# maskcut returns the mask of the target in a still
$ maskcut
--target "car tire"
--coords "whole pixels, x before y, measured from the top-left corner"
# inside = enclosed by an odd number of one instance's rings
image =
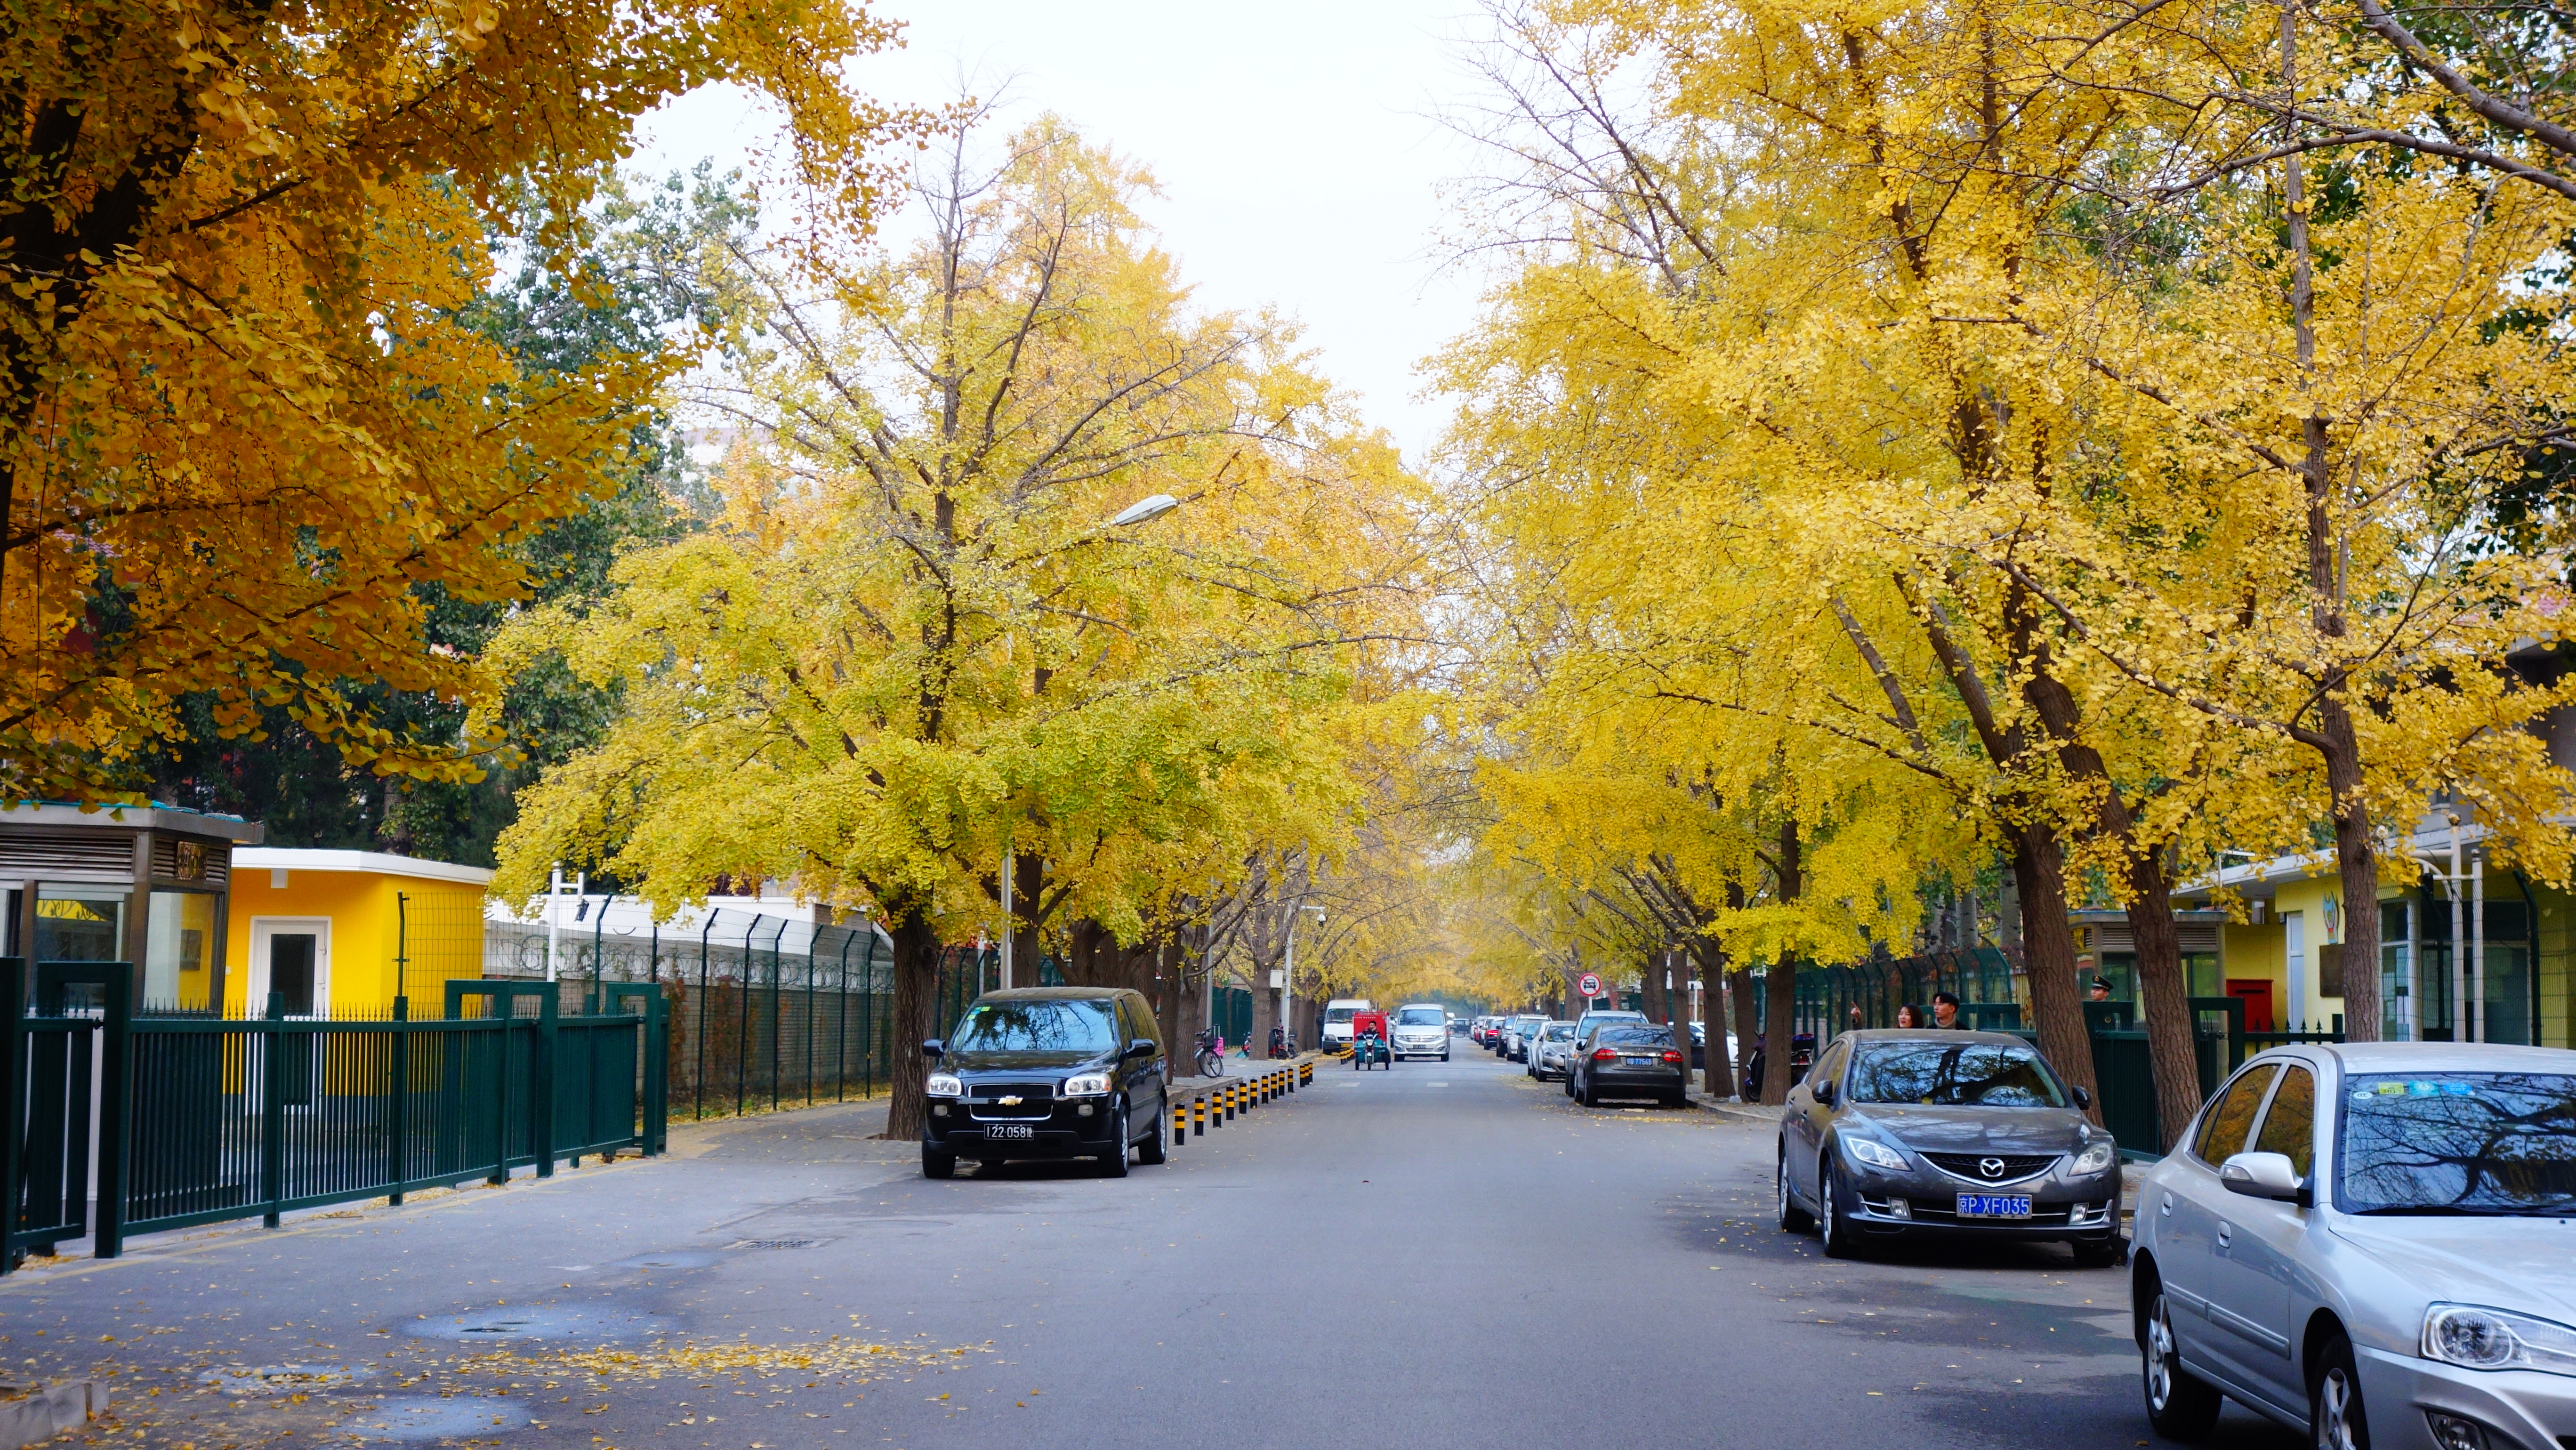
[[[1823,1250],[1827,1257],[1841,1259],[1855,1258],[1861,1252],[1860,1232],[1850,1213],[1852,1190],[1839,1182],[1839,1171],[1828,1155],[1818,1166],[1819,1201],[1818,1226]]]
[[[2312,1438],[2319,1450],[2369,1450],[2370,1438],[2356,1362],[2348,1338],[2339,1330],[2330,1330],[2314,1354],[2309,1376],[2309,1400]]]
[[[2150,1424],[2160,1438],[2189,1443],[2205,1440],[2215,1427],[2223,1400],[2219,1391],[2184,1368],[2179,1357],[2179,1343],[2173,1331],[2169,1301],[2151,1269],[2142,1275],[2139,1291],[2147,1300],[2139,1325],[2143,1394]]]
[[[1138,1159],[1144,1165],[1159,1165],[1167,1161],[1168,1149],[1165,1126],[1169,1113],[1168,1096],[1158,1099],[1158,1109],[1152,1129],[1139,1146]]]
[[[1562,1080],[1564,1094],[1568,1099],[1572,1099],[1574,1095],[1573,1074],[1569,1071]]]
[[[1597,1106],[1600,1100],[1597,1088],[1588,1081],[1579,1085],[1576,1094],[1577,1102],[1586,1107]]]
[[[1796,1201],[1786,1178],[1786,1157],[1784,1151],[1777,1160],[1776,1175],[1777,1220],[1779,1229],[1784,1233],[1803,1234],[1813,1226],[1814,1220]]]
[[[1130,1144],[1128,1137],[1129,1120],[1123,1103],[1118,1110],[1111,1136],[1116,1150],[1102,1156],[1097,1163],[1098,1176],[1112,1178],[1126,1178],[1129,1170]]]
[[[922,1150],[922,1170],[924,1178],[945,1179],[953,1177],[957,1161],[955,1153],[936,1150],[925,1144]]]

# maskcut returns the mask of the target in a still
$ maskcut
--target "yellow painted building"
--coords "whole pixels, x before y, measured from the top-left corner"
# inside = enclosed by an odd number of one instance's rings
[[[439,1016],[445,980],[481,977],[487,869],[367,852],[247,847],[233,852],[229,933],[226,1016],[265,1016],[270,993],[282,994],[288,1016],[380,1016],[389,1013],[398,991],[409,994],[412,1016]]]

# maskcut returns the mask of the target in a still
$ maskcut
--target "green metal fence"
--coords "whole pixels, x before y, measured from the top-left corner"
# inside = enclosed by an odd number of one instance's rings
[[[135,1013],[129,996],[133,975],[127,963],[42,963],[30,974],[19,959],[0,959],[0,1224],[0,1273],[25,1253],[87,1236],[99,1257],[116,1257],[126,1235],[257,1216],[274,1225],[283,1212],[483,1179],[499,1183],[521,1167],[549,1177],[560,1159],[665,1147],[664,997],[652,988],[602,993],[594,1013],[563,1015],[550,984],[449,982],[443,1017],[415,1021],[401,998],[392,1017],[370,1020],[289,1020],[275,995],[263,1020]]]
[[[1961,1019],[1972,1028],[2006,1031],[2023,1025],[2027,1001],[2018,970],[1999,948],[1979,947],[1855,965],[1802,966],[1796,974],[1794,1019],[1799,1033],[1816,1033],[1819,1046],[1847,1027],[1894,1027],[1899,1006],[1910,1004],[1928,1011],[1934,993],[1948,991],[1961,1000]]]

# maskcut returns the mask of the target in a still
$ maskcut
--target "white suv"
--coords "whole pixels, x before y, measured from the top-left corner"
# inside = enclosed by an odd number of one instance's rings
[[[1442,1061],[1449,1060],[1448,1014],[1438,1003],[1410,1003],[1397,1009],[1390,1024],[1392,1034],[1391,1055],[1396,1058],[1415,1056],[1435,1057]]]

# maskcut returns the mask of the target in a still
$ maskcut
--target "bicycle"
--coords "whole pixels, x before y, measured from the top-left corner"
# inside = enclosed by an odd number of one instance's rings
[[[1224,1076],[1224,1038],[1211,1030],[1203,1030],[1196,1039],[1194,1060],[1201,1076]]]

